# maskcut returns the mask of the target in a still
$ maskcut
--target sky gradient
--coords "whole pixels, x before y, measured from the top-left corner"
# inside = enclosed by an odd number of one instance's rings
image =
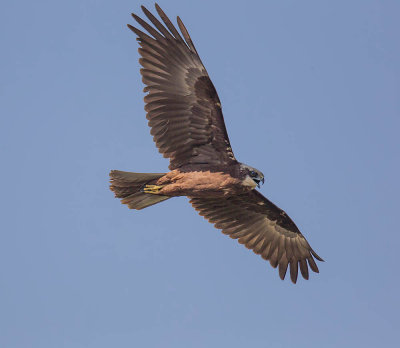
[[[182,18],[219,94],[232,147],[238,160],[262,170],[267,180],[260,191],[291,216],[316,252],[327,261],[319,264],[320,272],[293,285],[288,278],[283,282],[269,264],[214,228],[192,209],[186,198],[175,198],[139,212],[123,207],[108,189],[108,172],[113,169],[141,172],[166,172],[168,161],[159,154],[152,141],[143,108],[143,95],[135,37],[125,26],[134,22],[129,12],[140,14],[141,3],[153,11],[152,1],[24,1],[4,2],[0,16],[1,60],[0,99],[1,196],[0,285],[0,346],[9,348],[202,347],[396,347],[399,329],[399,209],[400,49],[398,43],[400,2],[392,0],[318,1],[159,1],[160,6],[175,23],[176,14]]]

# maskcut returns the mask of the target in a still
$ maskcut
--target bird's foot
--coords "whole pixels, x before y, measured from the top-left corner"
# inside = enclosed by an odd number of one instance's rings
[[[147,193],[154,194],[158,194],[159,192],[164,186],[152,185],[148,185],[146,184],[141,190],[142,192]]]

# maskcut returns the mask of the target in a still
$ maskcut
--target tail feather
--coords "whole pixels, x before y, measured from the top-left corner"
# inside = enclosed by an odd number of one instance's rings
[[[141,188],[146,184],[154,182],[161,177],[165,175],[165,173],[136,173],[113,170],[110,173],[110,188],[115,194],[115,198],[122,198],[120,203],[127,204],[130,209],[135,209],[139,210],[170,198],[172,197],[167,196],[152,194],[141,192]]]
[[[141,192],[137,192],[135,193],[130,195],[126,197],[121,200],[121,203],[126,204],[127,204],[130,209],[135,209],[140,210],[168,199],[172,197],[159,195],[145,193]]]

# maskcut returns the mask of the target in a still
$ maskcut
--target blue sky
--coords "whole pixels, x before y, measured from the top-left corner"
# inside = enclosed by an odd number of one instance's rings
[[[168,162],[159,155],[150,136],[143,108],[143,94],[138,62],[137,43],[125,23],[133,23],[129,12],[141,13],[139,1],[46,1],[5,1],[1,13],[0,143],[2,162],[0,269],[0,346],[9,348],[32,347],[267,347],[396,347],[399,327],[399,189],[400,65],[398,1],[206,1],[159,1],[171,19],[181,16],[219,93],[233,149],[238,159],[263,171],[267,181],[260,191],[289,213],[316,251],[327,261],[320,265],[320,273],[293,286],[289,280],[281,281],[269,264],[215,229],[194,211],[185,198],[177,198],[139,212],[123,207],[108,189],[109,169],[154,172],[166,171]],[[153,2],[145,1],[147,7],[153,9]]]

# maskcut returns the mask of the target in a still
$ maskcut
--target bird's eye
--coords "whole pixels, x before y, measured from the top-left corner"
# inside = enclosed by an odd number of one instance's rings
[[[253,171],[250,171],[250,176],[253,177],[257,177],[257,173]]]

